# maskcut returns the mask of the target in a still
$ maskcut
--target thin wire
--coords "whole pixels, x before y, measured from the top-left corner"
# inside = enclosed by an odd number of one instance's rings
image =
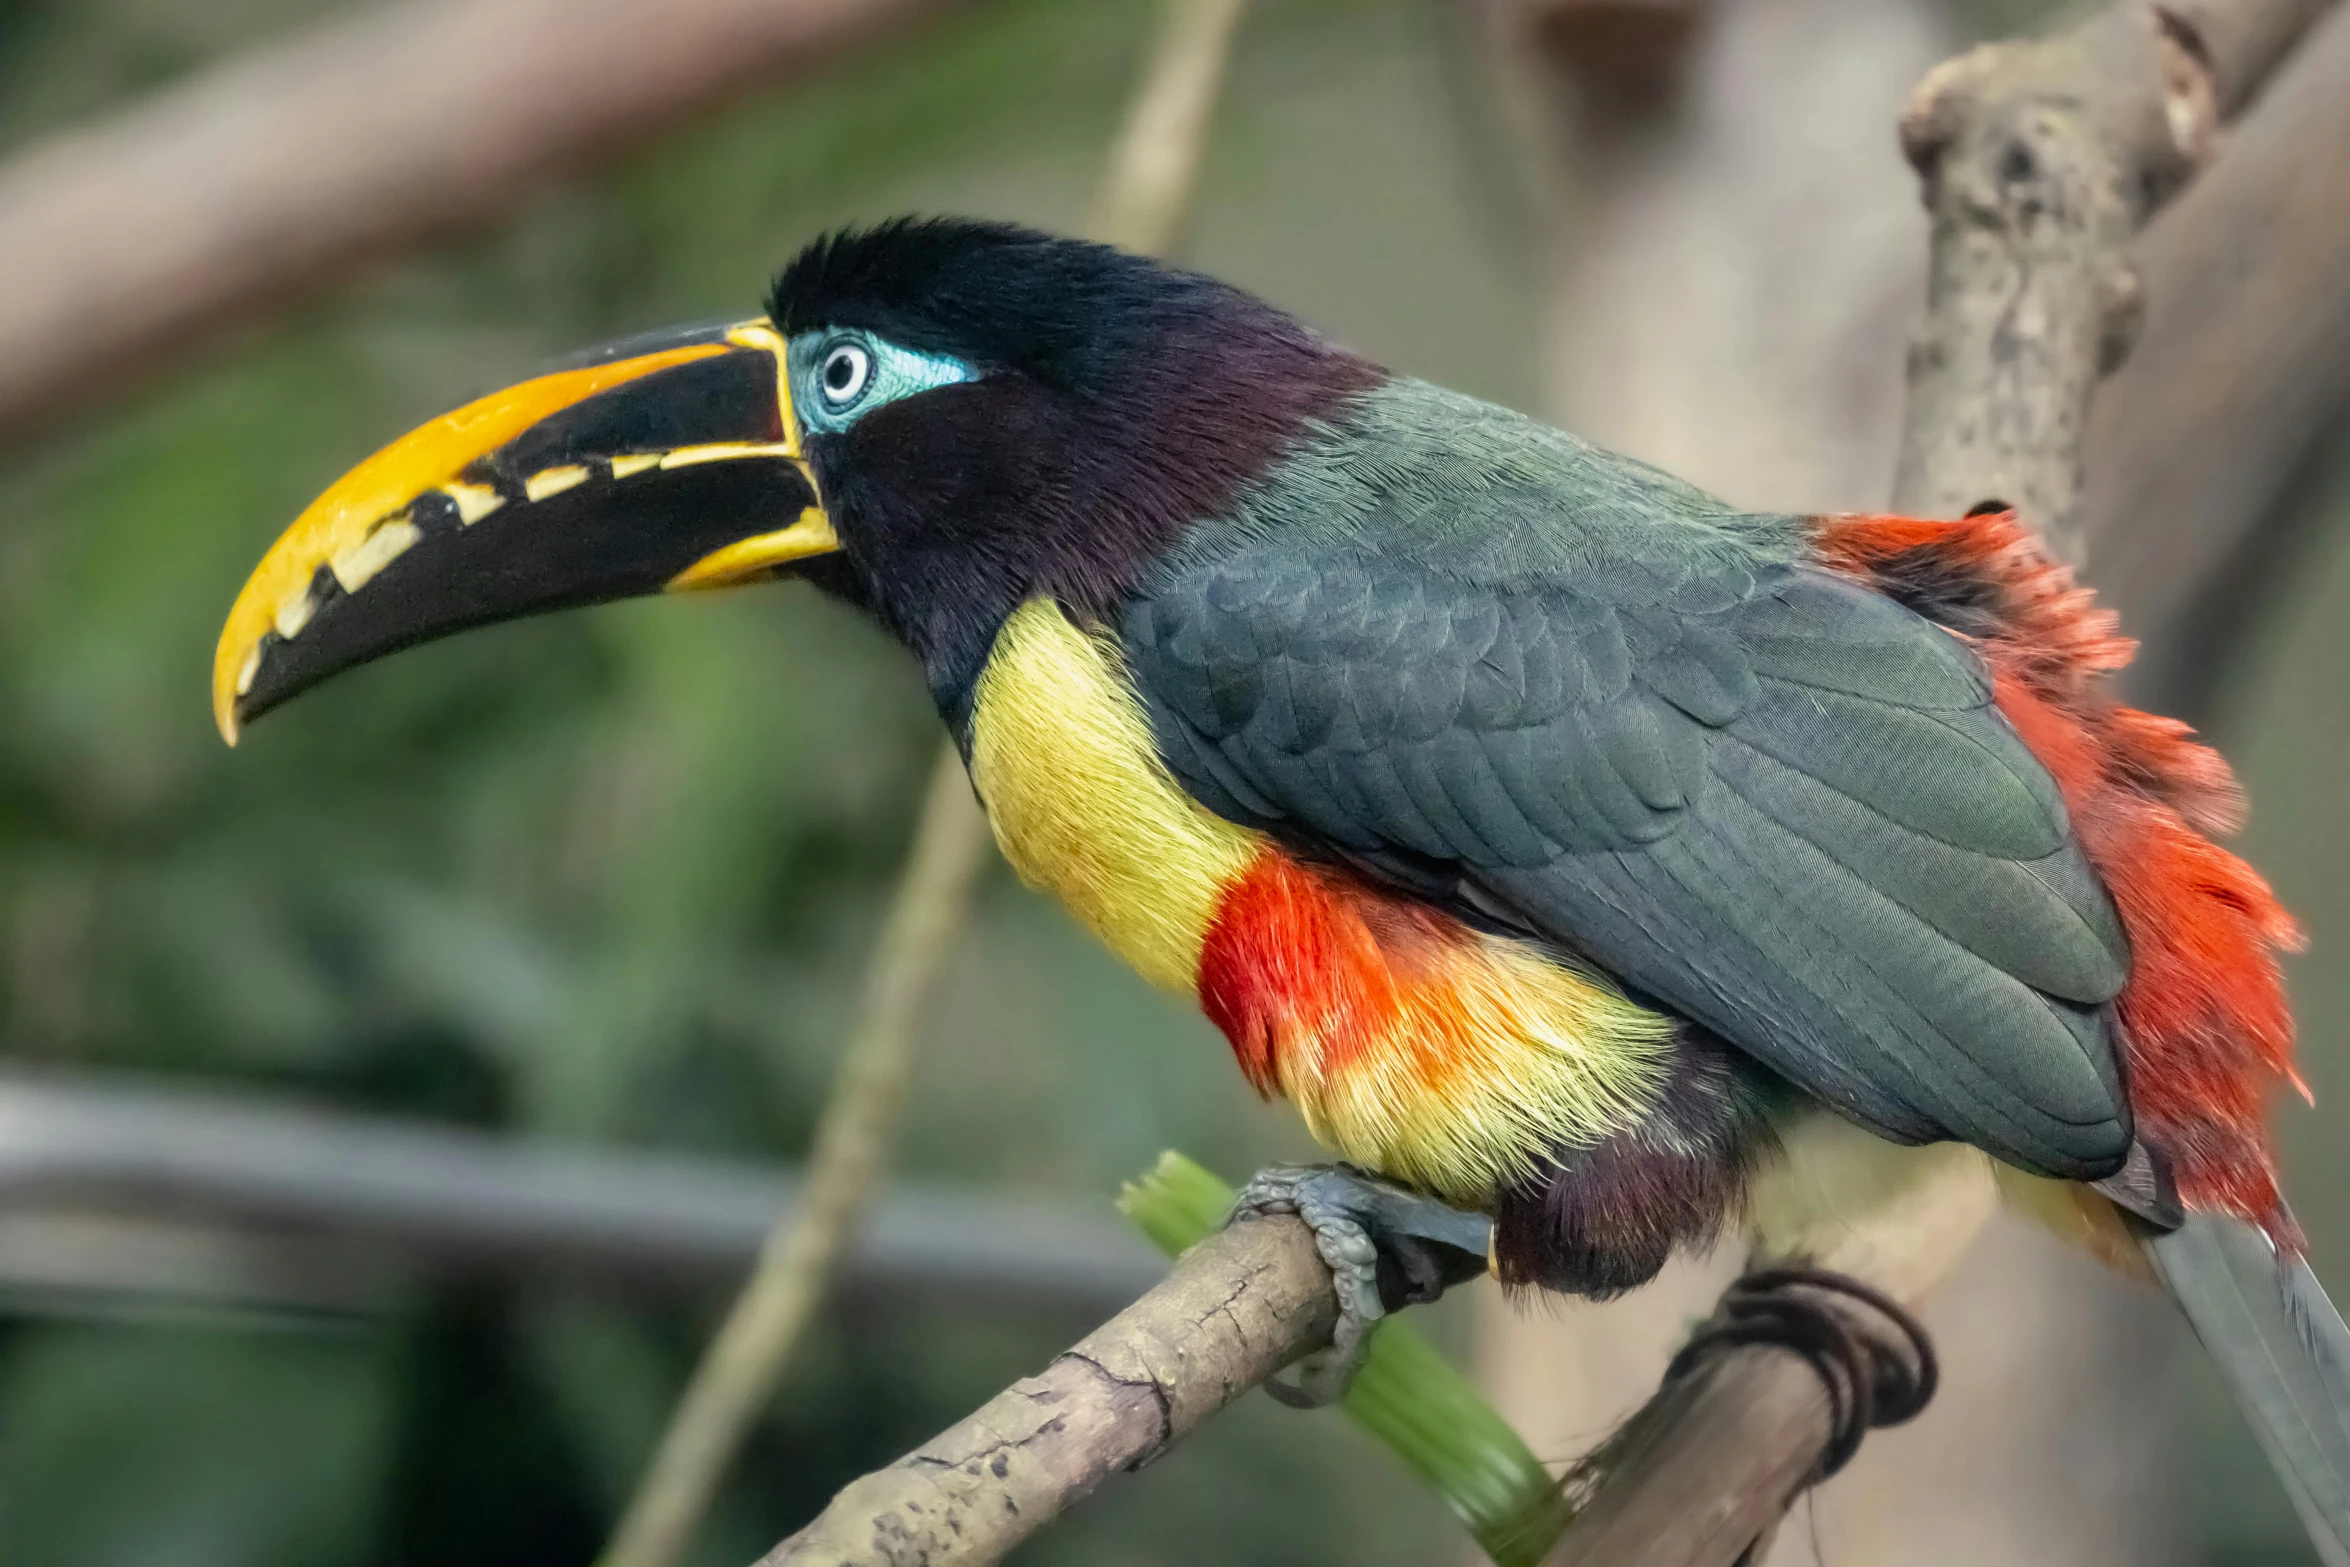
[[[688,1383],[651,1462],[600,1561],[600,1567],[674,1567],[810,1318],[880,1174],[908,1080],[917,1027],[968,910],[988,831],[952,745],[938,759],[914,844],[868,972],[861,1026],[843,1059],[816,1135],[802,1206],[771,1232],[752,1275]],[[1190,208],[1213,110],[1246,0],[1168,0],[1162,26],[1117,140],[1088,225],[1094,237],[1135,250],[1163,251],[1173,243]]]
[[[803,1203],[771,1229],[750,1277],[689,1381],[651,1462],[601,1559],[605,1567],[667,1567],[678,1560],[813,1313],[882,1171],[910,1073],[912,1040],[966,913],[983,858],[987,831],[958,757],[950,746],[935,766],[916,838],[868,970],[860,1028],[842,1059],[811,1150]]]

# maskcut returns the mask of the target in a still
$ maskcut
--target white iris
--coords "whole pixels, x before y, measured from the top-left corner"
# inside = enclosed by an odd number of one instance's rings
[[[871,358],[865,349],[853,343],[842,343],[832,348],[824,359],[820,373],[820,383],[825,401],[836,409],[846,408],[856,402],[869,384],[872,368]]]

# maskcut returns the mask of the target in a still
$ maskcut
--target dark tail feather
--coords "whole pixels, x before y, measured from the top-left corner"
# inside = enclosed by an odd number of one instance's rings
[[[2282,1480],[2327,1567],[2350,1567],[2350,1331],[2301,1256],[2277,1251],[2261,1228],[2225,1214],[2191,1213],[2178,1230],[2151,1238],[2146,1245],[2154,1265],[2211,1355]]]

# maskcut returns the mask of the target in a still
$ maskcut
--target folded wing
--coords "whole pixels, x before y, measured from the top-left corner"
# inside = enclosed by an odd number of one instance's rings
[[[1128,608],[1119,627],[1133,675],[1172,771],[1211,809],[1385,874],[1407,873],[1590,959],[1881,1133],[1904,1141],[1959,1137],[2025,1169],[2083,1179],[2111,1173],[2131,1139],[2105,1007],[2127,975],[2127,947],[2108,900],[2072,843],[2056,787],[1998,713],[1975,657],[1951,634],[1826,571],[1716,549],[1676,558],[1590,551],[1549,573],[1513,569],[1505,582],[1327,536],[1260,540],[1172,572]]]

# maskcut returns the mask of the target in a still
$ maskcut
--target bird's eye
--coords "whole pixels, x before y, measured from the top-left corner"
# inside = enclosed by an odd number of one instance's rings
[[[871,377],[871,357],[865,349],[857,344],[844,342],[833,347],[824,358],[819,373],[820,386],[825,403],[836,409],[845,408],[856,402],[866,389]]]

